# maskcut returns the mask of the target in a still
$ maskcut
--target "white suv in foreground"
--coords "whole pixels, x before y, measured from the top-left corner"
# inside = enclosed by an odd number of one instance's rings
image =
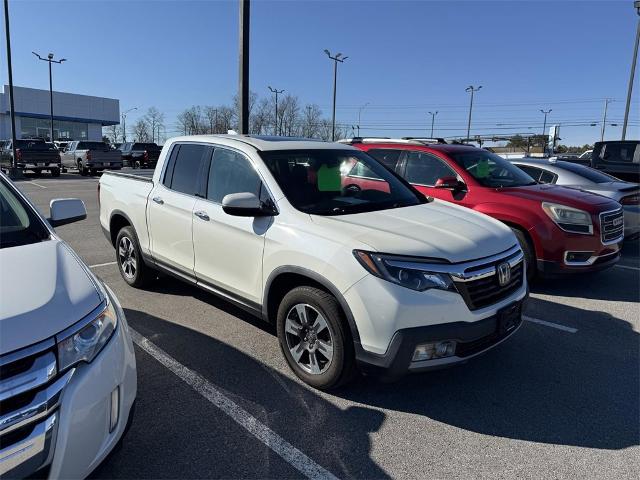
[[[78,199],[53,200],[50,205],[51,217],[47,222],[9,180],[0,172],[0,478],[20,478],[29,476],[53,478],[84,478],[96,468],[120,440],[129,424],[136,395],[136,362],[125,316],[115,296],[50,228],[86,218],[85,205]]]
[[[108,172],[99,180],[100,220],[106,236],[113,245],[123,279],[137,288],[154,278],[154,270],[165,272],[219,295],[276,325],[282,352],[295,374],[316,388],[332,388],[350,379],[356,367],[393,376],[462,362],[498,344],[517,330],[521,323],[522,303],[527,294],[523,255],[511,230],[492,218],[452,204],[427,198],[367,154],[350,146],[290,138],[224,135],[179,137],[166,142],[152,177]]]

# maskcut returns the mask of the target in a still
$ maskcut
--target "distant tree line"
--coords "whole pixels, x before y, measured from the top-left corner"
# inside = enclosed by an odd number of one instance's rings
[[[126,137],[126,141],[149,142],[154,142],[160,144],[166,139],[165,115],[155,107],[150,107],[144,115],[140,118],[129,128],[127,128]],[[102,139],[111,143],[119,143],[123,142],[125,138],[123,126],[120,124],[110,126],[106,128],[106,133]]]

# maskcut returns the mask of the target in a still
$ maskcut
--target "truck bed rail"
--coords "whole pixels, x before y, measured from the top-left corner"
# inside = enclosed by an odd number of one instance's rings
[[[110,170],[105,170],[102,175],[110,175],[122,177],[131,179],[143,182],[153,183],[153,178],[152,180],[154,170],[138,170],[135,174],[131,173],[127,173]]]

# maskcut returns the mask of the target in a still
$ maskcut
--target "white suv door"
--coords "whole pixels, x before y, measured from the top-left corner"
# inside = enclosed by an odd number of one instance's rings
[[[204,165],[210,159],[212,148],[203,144],[189,143],[177,143],[173,147],[160,183],[155,186],[148,201],[148,221],[151,250],[155,260],[166,266],[172,267],[193,277],[194,271],[194,256],[192,236],[193,211],[196,200],[196,194],[200,191]]]
[[[196,200],[193,221],[193,239],[195,258],[195,270],[198,281],[245,300],[260,304],[262,293],[262,259],[266,232],[273,221],[273,217],[243,217],[228,215],[222,209],[222,200],[227,194],[249,192],[263,199],[268,198],[269,194],[250,160],[243,154],[231,149],[216,146],[209,171],[205,198]]]

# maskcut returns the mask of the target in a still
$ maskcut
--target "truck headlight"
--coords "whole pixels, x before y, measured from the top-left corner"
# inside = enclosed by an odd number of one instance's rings
[[[585,211],[564,205],[546,202],[542,202],[542,210],[563,230],[572,233],[589,234],[593,234],[593,225],[591,215]]]
[[[118,315],[114,303],[108,295],[107,298],[107,303],[104,309],[96,317],[58,341],[58,358],[61,371],[81,362],[91,362],[107,343],[115,331],[118,321]]]
[[[401,257],[358,250],[354,250],[354,255],[361,265],[370,273],[378,277],[393,283],[418,291],[424,291],[430,289],[436,289],[448,291],[457,291],[449,274],[437,272],[429,271],[427,265],[423,268],[419,266],[419,262],[406,260],[406,257]]]

